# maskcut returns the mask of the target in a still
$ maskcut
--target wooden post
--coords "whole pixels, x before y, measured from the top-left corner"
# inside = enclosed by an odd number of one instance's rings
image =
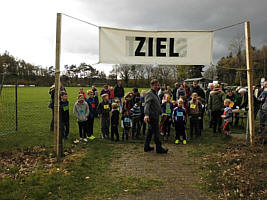
[[[54,139],[55,151],[57,156],[60,157],[62,156],[62,139],[60,136],[59,109],[59,102],[60,82],[60,60],[61,40],[61,13],[57,13],[56,35],[56,53],[55,68],[56,66],[55,73],[55,86],[54,113]]]
[[[248,93],[248,104],[249,110],[248,114],[249,120],[249,137],[250,145],[254,145],[254,134],[255,130],[254,123],[254,115],[253,96],[253,68],[251,52],[251,44],[250,27],[250,23],[251,22],[247,21],[245,23],[245,31],[246,49],[246,57],[247,71],[247,75]]]

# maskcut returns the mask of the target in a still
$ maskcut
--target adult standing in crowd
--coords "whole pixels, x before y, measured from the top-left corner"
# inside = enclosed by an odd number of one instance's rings
[[[206,100],[207,106],[209,104],[209,100],[210,92],[214,90],[214,84],[213,83],[209,83],[208,88],[206,94]],[[208,108],[209,125],[209,128],[212,128],[212,119],[211,114]]]
[[[186,98],[187,100],[190,96],[190,88],[188,87],[186,82],[184,81],[183,83],[185,91],[186,91]]]
[[[124,89],[122,85],[122,82],[120,81],[118,81],[117,84],[114,89],[114,95],[116,99],[117,97],[120,101],[121,103],[122,101],[123,96],[124,98]]]
[[[148,92],[145,97],[145,104],[144,111],[145,115],[144,120],[145,123],[148,123],[148,131],[145,139],[144,150],[146,152],[155,150],[154,149],[154,148],[149,146],[152,138],[152,135],[154,135],[154,139],[156,146],[156,152],[159,153],[167,153],[169,149],[164,149],[159,138],[160,134],[159,129],[159,118],[161,114],[162,113],[161,108],[160,100],[157,94],[158,89],[160,88],[160,84],[158,80],[154,79],[153,79],[150,84],[151,84],[151,88]]]
[[[184,88],[183,84],[180,84],[180,86],[177,91],[176,95],[177,99],[176,98],[177,102],[182,96],[186,97],[186,92]]]
[[[258,100],[261,102],[260,111],[260,128],[258,132],[259,133],[267,133],[267,81],[264,82],[264,87],[259,97],[258,96]]]
[[[221,115],[223,114],[224,102],[224,95],[223,91],[220,90],[220,85],[216,83],[214,91],[213,90],[210,94],[208,107],[211,113],[213,124],[212,122],[213,132],[214,136],[218,130],[219,133],[221,133],[221,129],[222,121]],[[218,126],[218,129],[217,128]]]
[[[158,92],[157,93],[158,96],[160,100],[161,103],[164,96],[166,88],[166,86],[164,83],[160,88]]]
[[[193,93],[197,93],[199,97],[201,97],[204,102],[205,98],[205,94],[203,89],[198,85],[198,81],[194,80],[196,81],[193,81],[193,84],[191,88],[190,89],[190,98]]]
[[[179,84],[177,83],[174,84],[175,87],[172,92],[174,102],[175,101],[177,100],[177,96],[175,95],[177,95],[177,91],[179,87]]]

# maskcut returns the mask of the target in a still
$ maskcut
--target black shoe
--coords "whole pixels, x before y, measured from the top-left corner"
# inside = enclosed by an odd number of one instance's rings
[[[168,149],[160,148],[162,149],[157,150],[157,153],[160,154],[166,154],[168,151]]]
[[[144,148],[144,152],[147,152],[154,151],[154,147],[151,147],[149,146]]]

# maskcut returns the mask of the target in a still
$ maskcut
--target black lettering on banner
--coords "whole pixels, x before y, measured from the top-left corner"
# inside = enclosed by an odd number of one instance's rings
[[[166,57],[166,53],[162,53],[161,50],[162,49],[166,49],[166,45],[161,44],[161,42],[166,42],[167,38],[157,38],[156,49],[156,56],[161,57]]]
[[[170,57],[179,57],[179,53],[174,53],[174,38],[170,38],[169,54]]]
[[[146,38],[144,37],[135,37],[136,42],[137,41],[140,41],[135,51],[135,56],[145,56],[145,52],[141,52],[141,50],[145,42]]]
[[[148,56],[153,56],[153,38],[150,38],[149,36],[148,41]]]

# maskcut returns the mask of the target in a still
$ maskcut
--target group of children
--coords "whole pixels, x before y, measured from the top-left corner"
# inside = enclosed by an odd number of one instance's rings
[[[82,89],[79,93],[78,99],[73,108],[73,112],[78,122],[80,140],[86,141],[95,139],[93,134],[94,122],[94,117],[99,116],[101,120],[101,128],[102,138],[109,138],[110,128],[111,130],[111,140],[120,141],[119,126],[120,122],[123,130],[121,137],[122,140],[127,139],[131,136],[133,140],[140,138],[142,128],[142,132],[145,136],[146,126],[144,122],[144,108],[146,91],[144,90],[140,94],[137,88],[134,88],[133,91],[126,94],[123,103],[118,99],[114,99],[110,100],[110,95],[106,93],[101,94],[102,100],[97,106],[94,91],[90,90],[87,91],[88,99]],[[196,93],[192,93],[190,100],[186,100],[184,96],[182,96],[176,101],[171,101],[171,97],[167,92],[162,100],[161,108],[162,110],[162,115],[160,124],[161,134],[167,139],[169,138],[171,130],[171,125],[173,125],[175,132],[175,144],[187,144],[186,125],[188,119],[190,123],[190,139],[192,140],[194,136],[198,139],[201,135],[201,131],[204,109],[201,100]],[[60,127],[63,138],[67,138],[69,133],[69,105],[66,92],[61,92],[60,97]],[[230,127],[232,120],[233,111],[230,105],[232,100],[226,99],[224,102],[225,107],[223,115],[221,116],[224,120],[223,129],[227,135],[230,135]],[[120,119],[120,113],[121,115],[121,122]]]
[[[111,130],[111,140],[119,141],[120,139],[119,129],[120,119],[120,114],[122,114],[121,119],[121,126],[123,130],[121,138],[122,140],[127,139],[132,135],[132,139],[137,139],[140,137],[141,127],[143,127],[143,134],[145,134],[146,126],[142,119],[144,116],[144,101],[145,91],[142,91],[142,96],[138,93],[138,89],[133,89],[133,92],[130,92],[125,95],[125,99],[123,103],[118,99],[110,99],[110,94],[104,92],[101,96],[102,100],[98,105],[95,99],[95,95],[94,91],[90,90],[87,91],[88,97],[86,99],[86,95],[82,88],[81,88],[79,92],[77,101],[74,105],[73,112],[78,122],[80,140],[87,142],[89,138],[89,140],[94,140],[95,138],[93,134],[94,122],[95,117],[99,116],[101,121],[101,127],[102,139],[109,138],[110,128]],[[67,139],[69,134],[69,106],[68,97],[66,92],[60,92],[60,128],[61,134],[64,139]]]
[[[194,140],[193,139],[195,135],[195,138],[199,138],[203,129],[203,120],[205,109],[201,99],[197,93],[193,93],[189,101],[185,100],[183,96],[176,101],[171,101],[171,97],[169,94],[165,94],[161,104],[162,110],[162,115],[160,125],[161,129],[161,133],[167,140],[170,135],[171,125],[173,125],[175,129],[175,144],[181,143],[186,144],[187,142],[186,127],[187,119],[189,119],[190,131],[190,140]],[[231,134],[230,127],[232,123],[233,119],[233,113],[238,111],[232,109],[230,105],[231,105],[231,100],[225,98],[224,103],[224,109],[223,113],[220,117],[224,120],[223,129],[224,133],[228,136]]]

